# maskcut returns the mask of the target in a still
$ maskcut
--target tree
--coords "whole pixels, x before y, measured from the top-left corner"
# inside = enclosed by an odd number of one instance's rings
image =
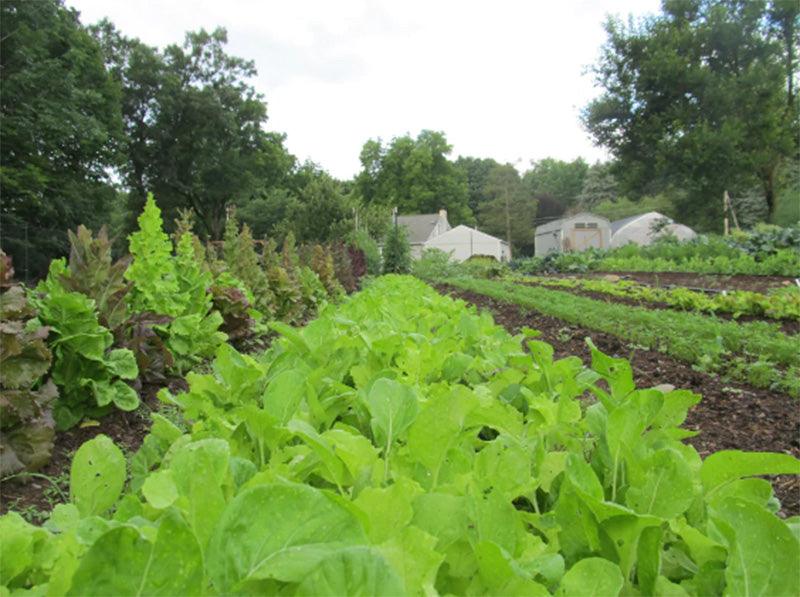
[[[105,52],[108,65],[120,85],[126,136],[126,163],[122,172],[130,193],[130,211],[137,212],[146,190],[154,191],[164,209],[167,221],[172,221],[180,208],[192,208],[198,216],[198,232],[215,240],[222,237],[228,205],[239,204],[283,183],[294,164],[294,159],[283,146],[284,136],[262,130],[267,118],[265,102],[248,81],[257,74],[253,62],[226,54],[227,35],[224,29],[187,33],[184,45],[169,45],[163,52],[122,36],[106,21],[93,29]]]
[[[468,192],[468,204],[473,213],[477,215],[482,205],[490,200],[491,198],[486,191],[490,171],[495,167],[499,165],[494,159],[488,158],[483,158],[465,157],[459,156],[454,164],[463,172],[466,177]]]
[[[513,254],[530,252],[535,242],[535,222],[537,210],[537,202],[523,184],[518,172],[512,164],[501,165],[497,164],[488,173],[485,189],[489,201],[482,204],[479,214],[479,223],[489,233],[503,237],[508,242]]]
[[[599,203],[609,201],[614,202],[619,196],[619,185],[612,171],[612,165],[610,162],[604,163],[598,162],[590,166],[584,179],[583,186],[580,194],[577,198],[578,202],[583,208],[590,209]]]
[[[405,227],[395,225],[389,230],[383,251],[383,273],[396,273],[401,274],[410,272],[411,264],[410,248]]]
[[[77,13],[57,0],[4,0],[0,5],[0,114],[2,118],[2,142],[0,146],[0,168],[2,249],[13,256],[18,274],[26,278],[44,273],[50,260],[68,251],[67,230],[82,224],[97,229],[105,221],[116,192],[109,182],[108,171],[115,165],[121,134],[119,93],[104,66],[100,48],[79,22]]]
[[[365,143],[360,156],[362,169],[356,179],[357,194],[365,205],[379,204],[388,207],[398,207],[400,213],[408,214],[436,212],[444,207],[448,212],[448,219],[453,224],[467,223],[474,224],[475,218],[468,204],[468,194],[466,180],[462,172],[447,157],[452,149],[441,132],[422,131],[415,140],[408,135],[393,139],[385,148],[380,140],[370,140]]]
[[[672,184],[686,189],[685,199],[679,206],[682,216],[705,228],[720,227],[723,190],[740,195],[758,183],[770,215],[775,208],[776,172],[786,157],[796,158],[800,133],[795,81],[798,71],[794,55],[798,40],[797,23],[800,7],[796,1],[730,0],[664,0],[661,15],[626,25],[612,18],[606,22],[607,42],[594,73],[604,93],[585,108],[582,120],[596,142],[608,148],[617,160],[615,172],[627,196],[634,198],[653,192],[652,185]]]
[[[526,186],[533,195],[547,195],[567,209],[575,205],[582,190],[589,166],[581,157],[569,162],[550,158],[546,158],[538,161],[531,162],[532,168],[525,173],[523,179]]]

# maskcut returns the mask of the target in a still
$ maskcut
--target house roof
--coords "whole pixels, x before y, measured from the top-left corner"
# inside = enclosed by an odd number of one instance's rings
[[[431,240],[431,244],[446,244],[460,238],[464,232],[468,232],[478,239],[487,240],[498,241],[503,245],[509,245],[506,241],[481,231],[476,228],[472,228],[465,225],[459,225],[454,227]]]
[[[655,216],[658,218],[668,218],[672,223],[672,220],[666,216],[658,212],[651,211],[633,216],[628,217],[623,219],[617,220],[611,223],[611,231],[613,235],[622,228],[627,225],[638,220],[647,216]]]
[[[397,223],[407,228],[408,232],[408,239],[411,244],[422,243],[429,239],[439,219],[439,213],[432,214],[397,216]]]
[[[585,219],[590,218],[607,222],[609,221],[602,216],[595,215],[589,212],[581,212],[576,214],[555,220],[536,227],[536,234],[540,234],[558,230],[563,227],[566,222],[578,219]]]

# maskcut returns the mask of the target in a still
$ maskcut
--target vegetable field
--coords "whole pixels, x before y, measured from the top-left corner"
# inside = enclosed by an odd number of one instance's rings
[[[380,595],[429,594],[577,595],[584,594],[795,595],[800,589],[796,568],[800,553],[797,518],[782,520],[766,474],[800,474],[800,462],[787,454],[722,451],[703,458],[683,440],[694,434],[682,428],[688,410],[702,399],[691,391],[635,387],[629,362],[592,349],[591,369],[575,357],[554,359],[553,349],[529,329],[514,337],[463,302],[444,297],[413,277],[384,276],[337,306],[326,305],[318,317],[300,329],[273,322],[279,337],[264,354],[244,355],[225,342],[216,348],[211,369],[187,373],[187,391],[161,391],[158,399],[179,412],[188,430],[156,412],[150,433],[137,453],[126,455],[102,434],[79,448],[72,462],[68,503],[57,505],[43,526],[34,526],[12,511],[0,519],[0,572],[6,595],[26,589],[53,595],[348,594]]]

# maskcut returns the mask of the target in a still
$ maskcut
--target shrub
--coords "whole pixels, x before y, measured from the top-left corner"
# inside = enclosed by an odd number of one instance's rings
[[[411,270],[411,260],[410,247],[407,236],[406,229],[401,226],[395,226],[390,229],[385,242],[383,256],[383,273],[409,273]]]
[[[367,274],[375,276],[381,274],[381,260],[380,249],[377,243],[366,231],[362,230],[357,232],[353,235],[353,242],[354,246],[363,252]]]
[[[458,265],[451,261],[450,255],[439,249],[432,248],[423,250],[421,258],[415,261],[412,266],[412,273],[416,276],[427,281],[436,282],[455,275],[458,269]]]

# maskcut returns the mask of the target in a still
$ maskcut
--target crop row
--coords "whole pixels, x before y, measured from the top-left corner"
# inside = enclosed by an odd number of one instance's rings
[[[0,518],[0,579],[9,592],[27,589],[47,595],[180,595],[239,594],[290,595],[580,594],[797,595],[798,519],[780,520],[769,482],[755,475],[800,472],[800,462],[785,454],[721,452],[702,460],[693,448],[679,441],[692,433],[679,428],[689,408],[701,399],[692,392],[634,388],[630,364],[593,350],[592,370],[575,357],[555,361],[549,344],[508,335],[490,317],[440,295],[415,279],[387,275],[337,308],[329,307],[303,330],[275,324],[282,337],[259,359],[220,345],[211,372],[188,374],[189,391],[175,395],[163,390],[160,399],[179,408],[192,429],[186,434],[158,414],[141,449],[129,460],[103,435],[81,446],[72,462],[70,503],[57,506],[41,529],[12,513]],[[597,399],[588,407],[587,392]]]
[[[774,290],[766,294],[749,291],[737,290],[714,294],[709,294],[684,288],[657,288],[626,280],[613,281],[600,279],[555,278],[540,276],[514,276],[508,279],[513,282],[529,283],[550,287],[590,291],[638,301],[663,303],[682,310],[712,313],[727,313],[736,318],[742,315],[749,315],[774,319],[800,319],[800,290],[795,286]]]
[[[455,286],[538,311],[576,325],[611,334],[625,341],[653,350],[657,350],[698,367],[730,376],[758,387],[773,387],[795,396],[800,395],[798,384],[800,361],[797,337],[783,334],[777,323],[758,322],[740,323],[720,320],[693,313],[650,309],[600,301],[561,291],[500,281],[465,278],[454,278],[447,281]]]
[[[11,258],[0,254],[0,365],[4,374],[0,383],[0,476],[38,469],[49,461],[55,432],[72,428],[85,418],[100,418],[114,409],[133,411],[139,406],[139,397],[131,381],[162,383],[213,357],[218,346],[227,341],[249,346],[270,332],[265,321],[299,322],[314,316],[319,306],[344,296],[343,284],[353,291],[357,283],[350,269],[350,258],[341,250],[350,276],[337,275],[336,261],[328,248],[314,246],[302,261],[289,237],[280,253],[270,245],[259,255],[246,227],[240,230],[231,217],[221,251],[208,250],[199,242],[186,218],[179,221],[173,240],[166,234],[158,207],[150,196],[139,219],[139,229],[129,237],[130,255],[114,261],[108,237],[103,229],[95,236],[83,226],[70,235],[70,257],[52,261],[47,278],[30,290],[14,282]]]

